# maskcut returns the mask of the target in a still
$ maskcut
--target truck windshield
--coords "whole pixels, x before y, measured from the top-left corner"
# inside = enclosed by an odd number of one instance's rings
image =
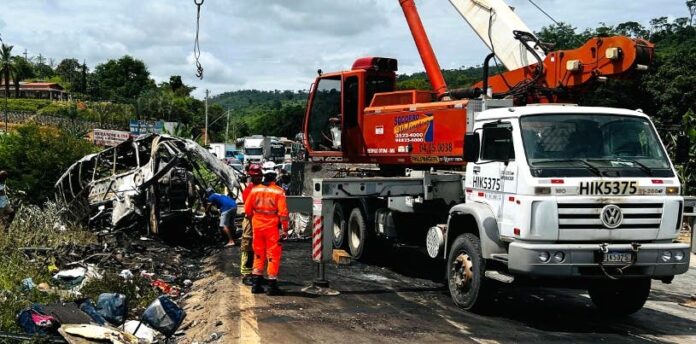
[[[245,150],[245,154],[254,156],[255,155],[262,155],[263,153],[263,152],[262,148],[246,148]]]
[[[673,177],[669,161],[659,140],[650,123],[646,118],[605,114],[549,114],[525,116],[520,119],[520,124],[524,147],[528,163],[531,167],[532,175],[537,177],[572,176],[642,176]]]

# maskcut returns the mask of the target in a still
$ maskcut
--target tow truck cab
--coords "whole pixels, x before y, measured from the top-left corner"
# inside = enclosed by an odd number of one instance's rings
[[[686,272],[689,266],[689,245],[673,242],[681,228],[683,208],[679,179],[652,122],[643,112],[612,108],[552,105],[491,109],[475,114],[467,139],[467,161],[465,187],[466,203],[453,207],[450,212],[450,223],[458,216],[475,213],[483,237],[487,236],[481,225],[482,221],[492,221],[497,224],[497,235],[480,241],[483,258],[506,262],[509,273],[561,277],[605,277],[613,274],[664,279]],[[457,233],[457,228],[449,228],[448,239],[450,246]]]

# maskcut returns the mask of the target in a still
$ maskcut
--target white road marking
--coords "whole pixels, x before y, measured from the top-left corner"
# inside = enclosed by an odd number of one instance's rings
[[[240,343],[260,343],[260,339],[256,314],[254,313],[255,301],[254,294],[251,294],[250,287],[238,282],[239,286],[239,292],[240,328]]]

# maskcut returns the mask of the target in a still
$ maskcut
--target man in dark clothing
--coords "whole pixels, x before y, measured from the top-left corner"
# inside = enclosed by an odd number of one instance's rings
[[[208,204],[206,208],[206,214],[210,210],[211,206],[215,206],[220,212],[220,227],[222,227],[228,241],[225,247],[231,247],[236,245],[233,238],[234,232],[233,230],[234,226],[234,221],[237,210],[237,204],[234,199],[226,195],[215,193],[214,190],[209,188],[206,192]]]

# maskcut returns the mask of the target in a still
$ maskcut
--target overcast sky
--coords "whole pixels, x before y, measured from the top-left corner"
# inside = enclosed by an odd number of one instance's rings
[[[201,97],[206,87],[214,94],[241,89],[307,89],[319,68],[329,71],[349,68],[355,58],[362,56],[382,56],[398,58],[400,73],[410,73],[423,70],[397,0],[206,0],[202,8],[200,41],[205,78],[201,81],[195,78],[192,49],[195,30],[195,6],[191,0],[0,0],[0,33],[5,42],[15,45],[15,53],[19,54],[26,49],[30,57],[40,54],[54,59],[55,63],[66,57],[84,59],[92,70],[96,64],[128,54],[144,61],[156,82],[167,80],[170,75],[181,75],[186,83],[197,87],[196,96]],[[639,0],[617,1],[595,0],[534,0],[559,21],[563,21],[579,28],[594,27],[600,22],[615,24],[631,20],[647,25],[650,19],[662,16],[671,18],[688,16],[684,0]],[[479,65],[487,53],[486,48],[447,0],[418,0],[417,4],[442,68]],[[552,22],[526,0],[508,0],[525,23],[534,31]]]

